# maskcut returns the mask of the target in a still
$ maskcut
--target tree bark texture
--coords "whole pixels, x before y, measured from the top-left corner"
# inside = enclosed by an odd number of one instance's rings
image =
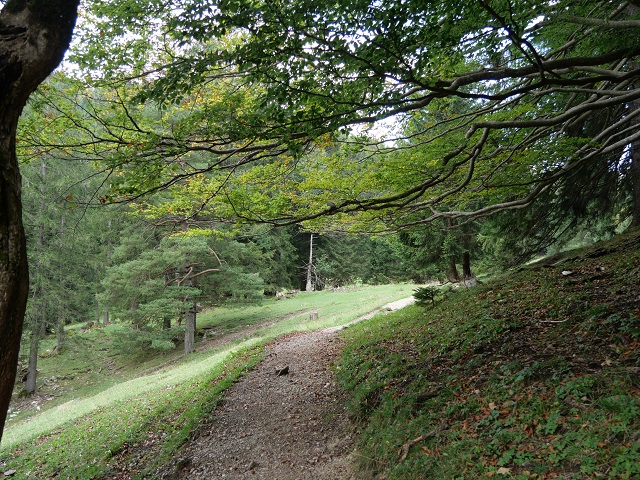
[[[23,322],[28,292],[28,268],[25,236],[22,221],[21,180],[16,153],[16,131],[19,117],[29,96],[46,77],[57,67],[69,45],[77,16],[78,0],[8,0],[0,12],[0,439],[14,385]]]
[[[193,352],[195,348],[195,340],[196,320],[197,308],[195,304],[190,308],[189,308],[185,314],[185,328],[184,347],[184,351],[185,355],[189,354]]]

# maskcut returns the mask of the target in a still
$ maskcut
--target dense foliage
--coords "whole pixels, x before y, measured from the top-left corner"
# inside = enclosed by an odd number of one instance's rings
[[[633,157],[636,139],[638,27],[638,7],[613,1],[505,2],[372,2],[346,1],[327,4],[302,1],[284,3],[245,1],[221,2],[152,2],[147,12],[137,0],[96,2],[74,59],[94,69],[100,80],[126,85],[129,90],[107,100],[126,113],[104,115],[92,108],[100,129],[86,133],[88,142],[105,141],[111,145],[93,153],[123,173],[113,195],[137,195],[194,178],[190,193],[197,208],[220,214],[231,211],[242,218],[283,223],[336,215],[332,228],[343,228],[353,220],[351,214],[360,212],[360,229],[401,228],[445,218],[464,223],[471,217],[528,206],[538,198],[554,204],[553,211],[585,211],[598,199],[599,210],[618,211],[638,204]],[[130,100],[160,104],[165,113],[148,124],[138,116],[142,107],[131,107]],[[122,27],[111,19],[124,10],[131,18]],[[382,131],[366,127],[385,121]],[[104,50],[105,38],[114,41]]]

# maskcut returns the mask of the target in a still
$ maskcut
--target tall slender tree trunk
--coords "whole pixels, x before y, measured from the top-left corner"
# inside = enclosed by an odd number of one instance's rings
[[[313,279],[313,245],[314,235],[315,234],[311,233],[310,237],[309,258],[306,275],[306,282],[305,291],[309,292],[314,290]]]
[[[112,239],[110,235],[105,239],[106,257],[106,265],[110,265],[112,250]],[[110,322],[109,305],[105,299],[104,303],[102,306],[102,323],[107,326]],[[110,234],[112,230],[112,221],[110,218],[107,223],[108,231]]]
[[[63,313],[59,312],[57,317],[56,324],[56,352],[61,353],[64,347],[65,333],[65,323]]]
[[[194,303],[187,311],[185,314],[185,328],[184,351],[185,355],[192,353],[195,349],[195,339],[197,307]]]
[[[0,438],[5,422],[15,380],[20,342],[28,292],[28,272],[26,242],[22,221],[21,180],[16,154],[16,132],[19,117],[29,96],[37,87],[58,65],[69,45],[77,16],[78,0],[8,0],[0,12]]]
[[[44,295],[42,279],[39,277],[34,286],[32,283],[33,294],[31,300],[36,302],[36,306],[32,310],[36,309],[28,323],[31,330],[29,356],[26,380],[24,385],[25,391],[28,395],[35,393],[37,381],[37,363],[40,340],[46,333],[46,323],[45,319],[46,313],[41,303],[43,300]],[[39,188],[40,194],[40,202],[37,221],[36,253],[42,255],[45,245],[45,223],[44,219],[45,215],[45,189],[47,178],[47,166],[46,162],[42,161],[41,166],[41,176]],[[41,269],[42,260],[39,256],[37,263],[37,270]]]
[[[40,332],[35,327],[31,333],[29,359],[27,375],[24,387],[27,394],[32,394],[36,392],[37,374],[37,369],[38,353],[40,338]]]

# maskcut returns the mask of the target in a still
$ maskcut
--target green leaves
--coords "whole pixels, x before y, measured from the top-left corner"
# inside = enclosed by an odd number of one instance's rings
[[[640,74],[635,67],[640,35],[634,23],[624,26],[624,35],[606,23],[637,18],[637,12],[605,2],[508,2],[372,2],[344,0],[327,4],[302,0],[288,2],[253,0],[118,1],[92,3],[87,12],[75,57],[101,88],[62,94],[63,102],[49,102],[47,108],[57,110],[57,131],[74,136],[60,151],[79,150],[111,172],[103,202],[129,201],[170,188],[172,193],[140,207],[148,216],[180,218],[204,212],[212,217],[278,223],[306,221],[309,228],[376,231],[409,227],[449,217],[463,224],[469,219],[529,206],[538,198],[559,190],[563,178],[579,178],[581,186],[593,181],[577,172],[608,171],[613,184],[631,182],[626,170],[614,166],[634,139],[630,105],[640,94],[632,88]]]

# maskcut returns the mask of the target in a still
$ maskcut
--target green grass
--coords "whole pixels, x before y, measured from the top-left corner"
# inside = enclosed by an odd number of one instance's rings
[[[199,315],[198,326],[202,329],[215,330],[220,335],[231,332],[248,332],[235,336],[231,342],[184,357],[177,351],[160,354],[129,352],[128,356],[113,348],[113,333],[124,330],[122,325],[115,325],[69,335],[63,354],[45,356],[39,361],[40,377],[50,384],[40,386],[42,391],[60,395],[44,405],[40,414],[30,410],[12,418],[4,432],[0,454],[0,471],[18,470],[12,478],[48,478],[58,474],[62,478],[102,478],[134,465],[140,465],[137,478],[147,478],[156,467],[169,460],[216,404],[226,388],[260,360],[263,346],[278,336],[294,331],[304,331],[346,323],[387,303],[411,295],[413,285],[392,285],[373,287],[361,287],[329,292],[302,293],[288,299],[245,308],[219,308]],[[318,311],[318,321],[309,322],[310,311]],[[47,339],[44,345],[52,350],[53,340]],[[133,458],[142,451],[147,452],[145,458]]]
[[[636,231],[612,241],[556,257],[471,289],[450,293],[434,307],[413,307],[348,328],[344,335],[348,345],[337,368],[339,380],[351,396],[350,411],[361,430],[359,445],[362,469],[389,479],[419,479],[536,478],[541,479],[640,478],[640,231]]]
[[[389,302],[412,295],[415,286],[404,284],[368,287],[352,287],[334,291],[325,291],[308,293],[302,292],[286,300],[269,300],[260,305],[238,308],[215,309],[199,315],[198,324],[200,328],[214,328],[223,331],[237,330],[265,322],[265,319],[288,317],[285,321],[280,322],[276,330],[286,333],[293,330],[300,331],[307,331],[346,323],[355,318],[376,309]],[[309,314],[312,310],[319,312],[317,321],[309,322]]]
[[[259,362],[261,355],[259,348],[246,349],[211,366],[206,372],[162,389],[152,388],[145,394],[129,398],[125,397],[113,402],[93,408],[90,414],[77,418],[74,422],[40,437],[35,443],[24,443],[13,449],[6,458],[4,468],[18,470],[14,478],[50,478],[54,477],[80,479],[103,478],[125,471],[137,473],[133,478],[144,478],[157,467],[170,460],[178,447],[188,440],[192,432],[215,407],[228,387],[249,369]],[[134,448],[144,442],[145,449]]]
[[[228,348],[211,355],[194,355],[186,358],[178,364],[155,373],[120,382],[96,394],[83,398],[76,398],[56,407],[55,409],[31,418],[5,431],[2,440],[2,447],[9,448],[60,427],[71,421],[112,405],[151,392],[174,387],[190,380],[199,378],[218,366],[238,350],[243,351],[262,342],[262,337],[242,342],[232,348]]]

